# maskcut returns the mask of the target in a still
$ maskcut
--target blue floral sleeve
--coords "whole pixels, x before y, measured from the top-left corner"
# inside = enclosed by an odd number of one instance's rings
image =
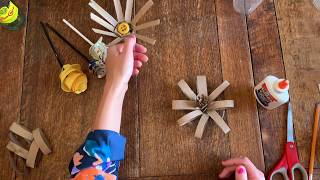
[[[121,135],[113,131],[107,130],[96,130],[89,133],[86,139],[84,144],[76,151],[69,165],[69,170],[71,177],[75,180],[87,179],[100,180],[110,180],[117,179],[118,175],[119,165],[120,165],[119,161],[123,160],[124,156],[126,139]]]

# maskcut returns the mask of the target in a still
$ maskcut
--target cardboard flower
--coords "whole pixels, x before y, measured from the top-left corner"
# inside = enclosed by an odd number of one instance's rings
[[[190,100],[172,100],[172,110],[191,110],[193,111],[187,114],[182,117],[177,121],[180,126],[182,126],[196,119],[201,116],[200,120],[196,128],[195,137],[200,138],[202,137],[204,129],[208,120],[210,118],[222,129],[224,133],[229,133],[230,129],[223,119],[218,113],[217,111],[235,107],[234,106],[234,100],[227,100],[215,101],[215,99],[231,84],[227,81],[225,81],[219,86],[208,96],[206,77],[204,76],[197,76],[197,93],[196,95],[186,82],[182,79],[178,84],[178,85],[182,91]]]
[[[104,19],[100,18],[100,17],[93,13],[90,14],[90,18],[94,21],[106,28],[108,31],[103,30],[94,28],[92,30],[96,33],[108,36],[115,37],[116,39],[107,45],[113,45],[121,42],[124,38],[132,33],[135,33],[137,38],[153,45],[155,44],[155,40],[151,39],[147,37],[136,33],[136,31],[149,28],[161,24],[159,19],[141,24],[137,24],[143,15],[150,9],[153,4],[153,0],[149,0],[138,12],[132,19],[133,0],[127,0],[126,4],[125,15],[123,13],[121,5],[120,0],[114,0],[114,4],[117,16],[117,20],[114,18],[93,0],[89,1],[89,6],[93,8],[97,13],[101,15]]]

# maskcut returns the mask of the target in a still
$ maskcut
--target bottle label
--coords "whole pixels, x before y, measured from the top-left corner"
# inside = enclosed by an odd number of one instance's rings
[[[260,103],[264,105],[265,106],[269,106],[269,104],[273,102],[277,102],[277,101],[271,94],[267,87],[266,83],[263,83],[260,89],[256,89],[256,93],[258,100],[259,98]]]
[[[0,23],[7,24],[14,22],[17,19],[18,15],[18,11],[19,11],[17,7],[18,6],[16,6],[11,2],[10,2],[8,7],[6,6],[1,7],[0,10]]]

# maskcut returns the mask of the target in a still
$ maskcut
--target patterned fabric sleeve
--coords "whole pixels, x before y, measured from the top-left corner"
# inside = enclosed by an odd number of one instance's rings
[[[125,147],[126,139],[118,133],[108,130],[96,130],[89,133],[86,139],[84,144],[76,151],[69,165],[69,170],[72,179],[77,180],[87,179],[90,180],[116,180],[118,176],[118,173],[120,162],[118,161],[123,160],[124,156]]]

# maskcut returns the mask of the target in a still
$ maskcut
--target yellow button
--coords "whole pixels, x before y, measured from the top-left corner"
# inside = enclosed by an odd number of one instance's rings
[[[129,34],[130,28],[129,24],[126,22],[122,22],[117,25],[117,29],[118,33],[122,35],[126,35]]]

